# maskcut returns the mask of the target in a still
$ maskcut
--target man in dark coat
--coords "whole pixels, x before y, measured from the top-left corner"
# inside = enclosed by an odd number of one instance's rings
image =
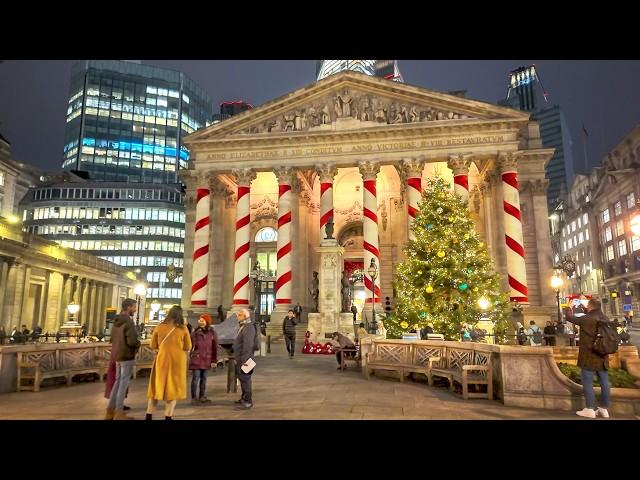
[[[291,308],[288,313],[283,322],[283,332],[285,339],[286,346],[290,359],[292,359],[294,355],[295,351],[295,346],[296,328],[297,322],[294,312]]]
[[[602,356],[596,353],[592,349],[596,334],[598,322],[609,322],[601,310],[601,303],[595,299],[590,299],[586,308],[587,314],[576,318],[570,308],[566,310],[566,317],[568,321],[580,326],[579,351],[577,364],[581,369],[581,379],[585,398],[586,408],[577,412],[577,415],[589,418],[595,418],[598,414],[605,418],[609,417],[608,409],[610,397],[610,388],[608,378],[608,355]],[[601,399],[600,406],[595,410],[595,395],[593,387],[593,376],[597,373],[601,386]]]
[[[238,322],[240,323],[240,328],[234,342],[233,349],[236,366],[236,375],[240,382],[242,393],[241,398],[234,403],[239,404],[238,409],[249,409],[253,407],[252,396],[251,376],[255,370],[255,367],[246,374],[242,369],[243,366],[248,366],[247,362],[252,358],[254,351],[254,341],[257,327],[252,323],[250,313],[248,309],[242,309],[237,315]]]

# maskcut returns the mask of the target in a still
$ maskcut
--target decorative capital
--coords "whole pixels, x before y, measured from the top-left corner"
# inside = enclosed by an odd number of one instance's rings
[[[378,174],[380,170],[380,166],[379,163],[371,161],[360,161],[358,164],[359,170],[362,176],[364,181],[371,180],[376,180]]]
[[[188,208],[193,208],[195,205],[195,196],[196,198],[195,191],[193,189],[187,190],[185,196],[185,206]]]
[[[337,168],[332,164],[316,164],[315,169],[321,183],[332,182],[334,178],[337,173]]]
[[[277,178],[280,185],[292,185],[293,180],[296,176],[296,171],[294,168],[286,166],[282,166],[272,169]]]
[[[497,163],[500,173],[511,172],[517,172],[518,159],[519,155],[517,152],[500,152],[498,155]]]
[[[422,174],[424,167],[425,163],[424,156],[418,157],[410,157],[402,159],[402,171],[404,174],[405,179],[408,178],[422,178]]]
[[[449,155],[447,166],[453,171],[453,176],[462,175],[468,175],[470,163],[470,157],[466,155],[459,154],[459,155]]]
[[[537,179],[529,182],[533,195],[540,195],[547,196],[547,191],[549,184],[549,179]]]
[[[243,168],[241,169],[234,169],[231,173],[235,176],[237,185],[242,185],[249,186],[256,177],[256,173],[253,169],[249,168]]]

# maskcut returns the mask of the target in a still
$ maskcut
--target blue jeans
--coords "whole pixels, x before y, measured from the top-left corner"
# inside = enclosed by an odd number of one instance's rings
[[[601,386],[601,398],[600,407],[604,408],[608,408],[610,401],[610,387],[608,379],[608,372],[605,370],[597,371],[581,368],[581,377],[585,399],[587,409],[588,408],[595,409],[595,393],[593,387],[593,382],[594,374],[597,373]]]
[[[116,362],[116,377],[114,385],[112,389],[107,408],[113,410],[113,409],[122,411],[124,406],[124,401],[125,397],[135,364],[135,360],[130,360],[128,361]]]
[[[201,399],[205,397],[206,391],[206,386],[208,371],[207,369],[195,369],[192,371],[191,394],[191,398],[194,399],[198,398],[196,395],[198,388],[199,383],[199,398]]]

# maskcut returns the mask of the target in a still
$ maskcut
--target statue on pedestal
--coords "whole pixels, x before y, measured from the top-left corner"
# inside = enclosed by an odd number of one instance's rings
[[[313,277],[311,282],[311,286],[310,293],[313,299],[314,307],[313,312],[317,313],[319,310],[319,286],[318,271],[313,271]]]
[[[328,240],[333,239],[334,239],[333,235],[334,229],[333,217],[330,217],[325,226],[326,237],[324,238]]]
[[[342,307],[341,311],[346,313],[350,312],[351,298],[351,283],[346,271],[342,271],[341,285],[342,303]]]

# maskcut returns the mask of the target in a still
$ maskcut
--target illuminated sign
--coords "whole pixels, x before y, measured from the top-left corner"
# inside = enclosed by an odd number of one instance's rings
[[[612,291],[610,294],[611,298],[618,298],[619,294],[617,291]]]

